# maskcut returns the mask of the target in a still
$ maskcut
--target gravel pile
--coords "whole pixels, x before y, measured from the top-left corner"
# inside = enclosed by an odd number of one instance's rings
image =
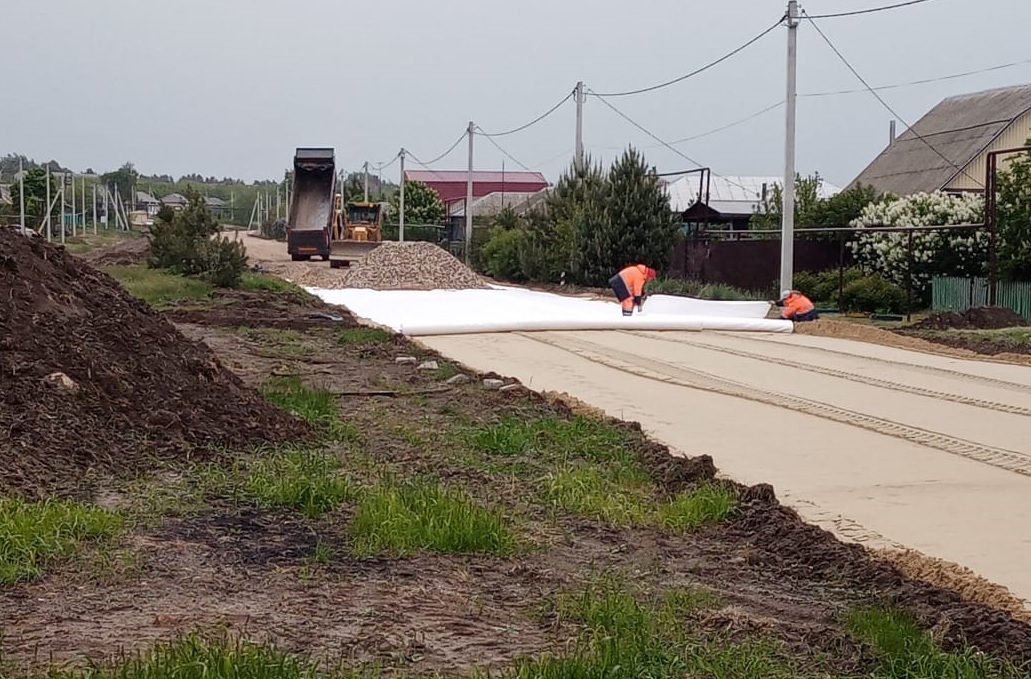
[[[424,242],[385,242],[366,255],[363,259],[350,267],[343,279],[343,287],[382,290],[487,289],[488,285],[482,278],[449,253],[435,244]]]

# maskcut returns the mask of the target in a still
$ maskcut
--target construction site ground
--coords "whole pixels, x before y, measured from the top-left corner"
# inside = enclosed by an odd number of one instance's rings
[[[322,661],[326,676],[353,676],[325,668],[371,663],[407,676],[492,669],[524,676],[615,676],[612,663],[630,663],[650,676],[749,677],[1026,676],[966,651],[970,646],[1019,664],[1031,661],[1031,618],[1018,598],[1031,594],[1021,527],[1031,513],[1028,491],[1031,368],[826,337],[699,333],[539,333],[435,338],[416,343],[359,325],[348,313],[290,293],[255,289],[165,301],[163,314],[188,338],[206,343],[222,365],[312,423],[323,437],[194,460],[161,461],[151,472],[91,478],[91,501],[126,518],[122,531],[48,564],[42,575],[0,588],[3,675],[26,676],[52,663],[119,662],[118,653],[143,651],[198,629],[211,639],[226,631]],[[418,517],[446,510],[441,521],[429,527]],[[141,669],[118,676],[172,676]],[[340,322],[309,314],[340,313]],[[825,323],[811,333],[837,332]],[[926,634],[908,628],[909,616]]]

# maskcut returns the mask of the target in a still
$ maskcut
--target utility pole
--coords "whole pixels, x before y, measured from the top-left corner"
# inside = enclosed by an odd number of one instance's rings
[[[473,177],[475,124],[470,120],[467,131],[468,137],[468,155],[467,186],[465,208],[465,229],[466,233],[465,246],[465,262],[467,266],[470,265],[471,259],[472,239],[473,231]]]
[[[46,175],[47,203],[46,226],[47,241],[52,242],[52,235],[51,216],[53,207],[51,203],[51,179],[50,166],[48,162]]]
[[[21,157],[19,154],[19,186],[20,208],[20,225],[22,228],[26,228],[25,213],[25,201],[24,178],[24,171],[23,162]],[[49,176],[48,178],[48,190],[49,188]]]
[[[575,149],[575,168],[582,169],[584,160],[583,137],[583,106],[585,97],[584,92],[584,83],[578,80],[575,92],[576,112]]]
[[[364,165],[364,202],[368,203],[369,199],[369,164],[367,160]]]
[[[72,235],[74,238],[77,234],[76,198],[75,185],[75,179],[74,172],[71,172],[71,195],[70,206],[72,229]]]
[[[92,186],[93,208],[93,217],[94,235],[96,236],[98,232],[98,221],[97,198],[97,184],[95,181]]]
[[[399,242],[404,242],[404,228],[405,206],[405,162],[406,152],[404,148],[399,151],[400,163],[400,183],[399,206]]]
[[[785,158],[782,215],[782,234],[780,283],[781,290],[791,290],[793,279],[794,214],[795,200],[795,157],[797,74],[797,33],[799,22],[799,10],[797,0],[789,0],[786,19],[788,30],[787,71]]]

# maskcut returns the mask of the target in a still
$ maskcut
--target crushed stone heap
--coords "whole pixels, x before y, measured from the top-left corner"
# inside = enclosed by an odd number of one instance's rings
[[[80,492],[87,471],[130,473],[155,459],[198,457],[218,446],[241,448],[265,442],[283,442],[310,434],[308,425],[273,406],[221,364],[205,344],[188,340],[163,316],[129,294],[114,280],[58,246],[0,229],[0,427],[0,491],[33,497]]]
[[[429,290],[438,289],[457,290],[490,288],[483,279],[448,252],[433,243],[423,242],[394,242],[388,241],[371,251],[347,271],[341,282],[341,287],[373,289],[378,290]]]

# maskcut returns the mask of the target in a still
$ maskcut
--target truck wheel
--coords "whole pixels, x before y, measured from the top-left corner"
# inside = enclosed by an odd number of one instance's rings
[[[321,255],[322,261],[329,261],[330,259],[330,255]]]

